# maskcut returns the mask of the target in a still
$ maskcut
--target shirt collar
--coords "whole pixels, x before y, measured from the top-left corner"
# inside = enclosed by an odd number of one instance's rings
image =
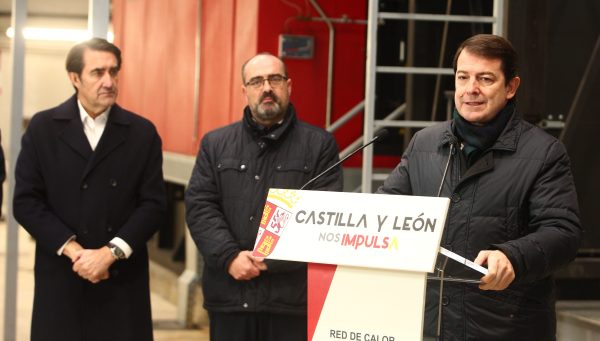
[[[94,120],[87,112],[81,103],[79,99],[78,98],[77,102],[79,110],[81,121],[85,124],[86,119],[90,119]],[[109,106],[105,111],[96,117],[96,119],[104,119],[105,123],[108,119],[109,113],[112,106]]]

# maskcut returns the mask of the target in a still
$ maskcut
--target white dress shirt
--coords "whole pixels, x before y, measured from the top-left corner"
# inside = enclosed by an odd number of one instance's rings
[[[106,126],[107,121],[110,109],[110,107],[105,111],[99,115],[93,118],[87,113],[81,104],[81,103],[78,99],[78,103],[80,115],[83,126],[84,132],[91,146],[92,150],[95,150],[104,130]]]
[[[84,132],[92,149],[95,150],[105,129],[111,107],[108,107],[107,110],[102,113],[95,118],[92,118],[86,111],[79,100],[77,100],[81,119],[83,126]],[[127,258],[131,255],[133,251],[129,244],[119,237],[114,237],[111,242],[122,250]],[[73,235],[67,240],[57,252],[59,256],[63,253],[65,247],[71,240],[75,240],[77,236]]]

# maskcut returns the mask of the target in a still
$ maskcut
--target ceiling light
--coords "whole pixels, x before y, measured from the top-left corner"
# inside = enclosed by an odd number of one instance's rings
[[[51,41],[55,41],[78,42],[90,39],[91,35],[87,29],[74,29],[52,28],[28,27],[23,28],[23,35],[26,40]],[[6,31],[6,35],[12,39],[14,36],[14,29],[10,26]],[[107,40],[112,42],[114,38],[114,34],[112,32],[108,32],[108,36]]]

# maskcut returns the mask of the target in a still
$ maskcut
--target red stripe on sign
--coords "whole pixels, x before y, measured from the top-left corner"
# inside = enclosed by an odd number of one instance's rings
[[[337,267],[336,265],[310,263],[308,265],[307,290],[308,300],[307,304],[308,322],[308,341],[312,340],[328,293]]]

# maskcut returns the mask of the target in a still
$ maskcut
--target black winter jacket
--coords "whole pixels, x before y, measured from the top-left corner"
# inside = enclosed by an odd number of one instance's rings
[[[461,151],[455,147],[441,194],[452,199],[441,244],[440,245],[473,260],[481,249],[500,249],[507,255],[516,272],[516,279],[505,291],[481,291],[476,284],[444,284],[441,340],[554,340],[556,327],[553,272],[573,259],[580,243],[581,232],[577,199],[568,157],[564,147],[558,140],[514,114],[495,143],[470,168],[461,170]],[[449,121],[417,132],[405,152],[400,163],[377,192],[383,193],[428,196],[436,197],[452,145],[459,146],[453,132]],[[427,334],[434,334],[437,325],[438,283],[432,281],[428,283],[425,324]]]
[[[208,133],[203,138],[186,194],[186,219],[192,236],[204,259],[202,283],[204,296],[204,306],[208,311],[231,312],[267,312],[293,314],[306,314],[306,263],[265,260],[269,269],[250,281],[236,281],[227,271],[229,264],[240,251],[253,249],[263,209],[269,188],[298,188],[338,160],[338,148],[333,136],[321,129],[297,120],[294,109],[290,104],[286,117],[281,125],[269,131],[261,131],[252,120],[249,108],[245,107],[243,120]],[[342,191],[341,166],[314,182],[310,189]]]

